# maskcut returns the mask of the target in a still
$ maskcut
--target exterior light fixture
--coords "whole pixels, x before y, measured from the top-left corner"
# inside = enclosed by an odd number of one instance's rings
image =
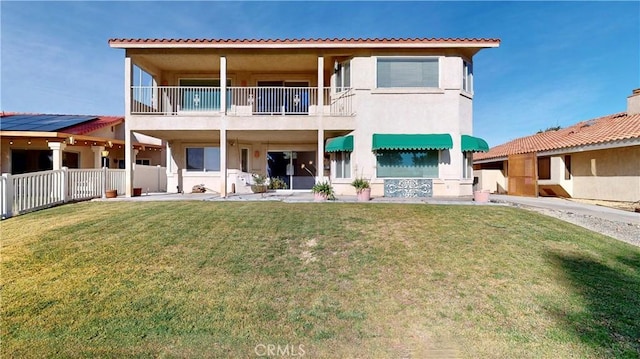
[[[109,155],[109,151],[107,150],[102,150],[101,153],[103,160],[103,167],[107,167],[107,158]]]

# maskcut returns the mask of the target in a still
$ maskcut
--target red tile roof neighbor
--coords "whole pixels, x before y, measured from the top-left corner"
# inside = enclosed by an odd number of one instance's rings
[[[76,125],[65,128],[60,131],[61,132],[78,135],[83,135],[95,131],[104,127],[110,126],[114,126],[124,122],[124,117],[112,116],[98,116],[97,119]]]
[[[439,44],[445,45],[460,44],[465,44],[469,45],[474,44],[490,44],[489,46],[498,46],[501,40],[494,38],[372,38],[325,38],[291,39],[135,39],[115,38],[109,40],[109,45],[138,45],[142,44],[153,45],[168,45],[189,44],[218,45],[378,45],[393,44],[418,45],[422,44],[426,45]]]
[[[640,139],[640,114],[628,115],[624,113],[618,113],[578,123],[572,126],[555,131],[548,131],[525,137],[519,138],[492,148],[487,153],[475,153],[473,159],[475,161],[506,157],[509,155],[553,150],[625,140],[632,139]]]

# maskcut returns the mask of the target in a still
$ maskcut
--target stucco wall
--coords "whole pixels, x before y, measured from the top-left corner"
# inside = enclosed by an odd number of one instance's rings
[[[295,118],[282,116],[263,117],[253,116],[243,118],[213,114],[209,116],[172,116],[170,120],[161,116],[129,116],[127,120],[132,130],[216,130],[224,126],[229,130],[278,130],[282,129],[315,130],[323,127],[323,123],[343,123],[344,134],[351,133],[354,137],[354,151],[351,159],[352,177],[348,179],[333,179],[337,194],[353,194],[354,190],[349,184],[354,177],[361,176],[372,180],[372,195],[383,195],[383,180],[376,178],[376,158],[371,149],[373,133],[409,134],[424,133],[446,133],[452,135],[453,149],[440,151],[439,178],[434,179],[434,195],[472,195],[472,179],[462,179],[462,157],[460,135],[472,133],[472,94],[462,92],[462,59],[453,48],[437,53],[434,49],[426,52],[439,59],[439,87],[426,89],[404,88],[386,89],[376,88],[377,56],[425,56],[408,50],[378,52],[369,50],[354,50],[351,59],[351,86],[354,90],[353,102],[355,117],[325,118],[322,122],[312,116]],[[310,71],[279,73],[264,71],[253,73],[238,70],[231,55],[227,62],[227,78],[231,78],[233,86],[255,86],[258,80],[308,80],[311,87],[317,85],[317,68]],[[180,171],[184,168],[184,146],[187,138],[174,140],[168,162],[169,190],[178,186],[186,190],[190,189],[191,181],[198,177],[193,173],[185,174]],[[228,169],[239,168],[237,148],[247,146],[251,152],[260,151],[260,158],[251,157],[250,164],[252,171],[264,171],[264,143],[271,139],[267,133],[262,141],[240,142],[227,148]],[[173,71],[156,71],[159,75],[158,82],[163,85],[177,85],[179,78],[218,78],[219,57],[212,56],[213,72]],[[330,86],[334,77],[326,66],[332,67],[334,55],[325,55],[325,87]],[[201,179],[210,182],[207,187],[218,189],[214,181],[220,181],[208,175]],[[285,141],[280,143],[283,150],[296,150]],[[315,151],[318,145],[311,142],[310,147]],[[349,57],[335,57],[341,61]],[[253,60],[260,60],[262,56],[256,56]]]
[[[472,115],[471,98],[461,95],[462,69],[462,58],[440,56],[440,88],[426,89],[399,88],[389,89],[376,88],[376,71],[377,57],[355,57],[351,62],[352,85],[356,93],[356,128],[354,132],[354,151],[351,159],[353,175],[371,178],[373,183],[372,195],[382,195],[382,179],[376,179],[376,158],[372,151],[372,136],[376,133],[403,134],[434,133],[450,133],[453,141],[453,149],[441,151],[439,165],[440,180],[434,184],[434,195],[471,195],[471,180],[461,180],[463,155],[461,151],[460,134],[470,134],[472,129]]]
[[[479,177],[478,178],[477,190],[487,190],[493,193],[499,193],[507,189],[507,179],[503,170],[497,169],[483,169],[481,170],[474,170],[473,173],[475,177]]]
[[[577,198],[628,201],[640,201],[640,146],[633,146],[614,149],[573,153],[572,160],[573,197]]]

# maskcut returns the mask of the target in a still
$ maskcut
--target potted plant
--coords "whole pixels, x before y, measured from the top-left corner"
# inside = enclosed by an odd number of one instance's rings
[[[269,180],[268,189],[273,190],[283,189],[287,189],[287,186],[286,182],[282,179],[278,177],[270,177]]]
[[[363,201],[365,202],[370,200],[370,196],[371,190],[369,181],[363,178],[357,178],[352,181],[351,185],[356,189],[357,196],[357,200],[359,201]]]
[[[335,198],[332,186],[331,186],[330,182],[326,181],[318,182],[311,189],[314,194],[314,200],[319,201],[334,200]]]
[[[267,190],[266,178],[264,175],[258,174],[252,174],[253,182],[253,184],[251,184],[251,189],[253,193],[265,193]]]

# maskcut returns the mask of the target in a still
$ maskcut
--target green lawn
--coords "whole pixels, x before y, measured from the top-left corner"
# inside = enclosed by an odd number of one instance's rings
[[[454,356],[474,358],[569,357],[640,357],[640,249],[549,217],[510,207],[388,204],[205,202],[84,202],[41,211],[2,221],[1,260],[1,357],[262,357],[359,358]]]

